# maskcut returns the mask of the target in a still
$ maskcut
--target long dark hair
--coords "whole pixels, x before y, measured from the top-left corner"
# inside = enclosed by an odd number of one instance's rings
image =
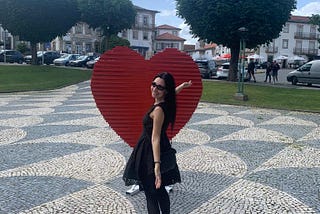
[[[177,106],[176,101],[175,82],[174,78],[171,74],[167,72],[163,72],[156,75],[153,80],[159,77],[159,78],[163,79],[165,83],[166,93],[164,100],[167,106],[167,112],[168,122],[171,123],[171,129],[173,129],[176,118],[176,110]]]

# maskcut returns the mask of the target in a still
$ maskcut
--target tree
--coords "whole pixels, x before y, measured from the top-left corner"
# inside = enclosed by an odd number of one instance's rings
[[[320,14],[313,14],[311,18],[310,19],[310,23],[314,25],[318,26],[318,32],[320,32]],[[320,44],[320,40],[318,37],[318,41]],[[318,48],[320,49],[320,45]]]
[[[36,44],[53,40],[57,36],[65,34],[74,24],[80,20],[80,14],[78,10],[76,0],[54,0],[56,1],[48,0],[0,0],[0,23],[13,35],[19,36],[20,40],[29,41],[31,44],[32,60],[33,58],[32,64],[36,64]]]
[[[17,50],[24,54],[28,51],[30,51],[30,49],[28,48],[26,43],[22,42],[23,43],[19,43],[16,48],[17,48]]]
[[[132,3],[130,0],[78,0],[79,9],[81,12],[81,20],[87,23],[91,27],[95,29],[96,28],[100,29],[102,33],[103,39],[106,43],[103,47],[108,47],[107,43],[109,40],[111,35],[116,35],[122,30],[131,28],[135,21],[136,12]]]
[[[296,0],[266,0],[262,1],[252,0],[176,0],[177,4],[177,15],[185,19],[186,24],[188,24],[193,35],[208,42],[214,42],[229,47],[231,50],[231,54],[229,78],[230,81],[235,81],[237,78],[237,67],[239,56],[239,45],[240,37],[239,28],[244,27],[249,30],[246,34],[246,47],[250,48],[254,48],[258,46],[272,41],[272,39],[277,38],[282,29],[282,27],[289,18],[291,12],[296,6]]]
[[[105,42],[102,45],[102,49],[104,50],[108,50],[112,49],[117,46],[124,46],[128,47],[130,46],[130,42],[126,39],[121,38],[116,35],[111,35],[108,42],[103,41]],[[109,46],[107,47],[103,46],[106,44]],[[106,39],[105,37],[104,39]]]

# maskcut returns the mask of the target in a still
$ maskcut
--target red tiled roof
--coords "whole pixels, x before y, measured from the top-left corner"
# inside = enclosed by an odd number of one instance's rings
[[[167,40],[180,41],[184,41],[186,40],[182,38],[169,33],[166,33],[162,34],[156,37],[156,40]]]
[[[310,19],[310,17],[302,16],[296,16],[292,15],[288,21],[288,22],[303,23],[309,23]]]
[[[186,51],[194,51],[195,49],[195,45],[185,44],[184,43],[184,47],[183,50]]]
[[[217,46],[217,44],[216,43],[212,43],[210,44],[206,44],[204,47],[204,49],[210,49],[218,47]]]
[[[157,26],[156,29],[162,29],[177,30],[181,30],[181,29],[176,27],[164,24],[164,25]]]

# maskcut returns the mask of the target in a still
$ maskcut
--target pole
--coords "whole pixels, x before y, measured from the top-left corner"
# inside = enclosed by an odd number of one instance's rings
[[[244,93],[244,73],[245,67],[244,69],[245,63],[245,52],[246,44],[245,39],[242,39],[242,50],[243,48],[242,57],[242,62],[241,66],[242,64],[241,73],[242,71],[241,80],[241,84],[242,82],[241,87],[241,93]]]
[[[245,34],[246,34],[248,30],[244,27],[242,27],[238,29],[240,36],[240,49],[239,53],[240,59],[240,65],[238,65],[238,91],[234,96],[235,99],[244,101],[248,100],[248,96],[244,94],[244,68],[245,50]]]
[[[239,77],[241,77],[242,63],[242,39],[240,39],[240,52],[239,50],[240,55],[239,53],[240,59],[240,63],[238,63],[238,93],[240,94],[242,92],[241,89],[241,80],[243,80]]]
[[[4,50],[6,50],[6,35],[7,31],[5,29],[4,34]],[[4,51],[4,63],[6,63],[6,51]]]

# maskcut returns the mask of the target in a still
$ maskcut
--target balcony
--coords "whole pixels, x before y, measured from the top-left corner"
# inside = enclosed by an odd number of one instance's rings
[[[304,48],[294,48],[293,51],[294,54],[297,55],[311,55],[315,56],[318,55],[318,49]]]
[[[134,28],[136,29],[145,30],[154,30],[155,26],[156,25],[142,22],[137,22],[134,24]]]
[[[319,35],[318,35],[315,33],[298,32],[297,32],[294,34],[294,38],[297,39],[313,40],[315,40],[319,39]]]
[[[278,52],[278,47],[274,47],[270,46],[272,47],[265,47],[265,52],[271,54],[279,53]]]

